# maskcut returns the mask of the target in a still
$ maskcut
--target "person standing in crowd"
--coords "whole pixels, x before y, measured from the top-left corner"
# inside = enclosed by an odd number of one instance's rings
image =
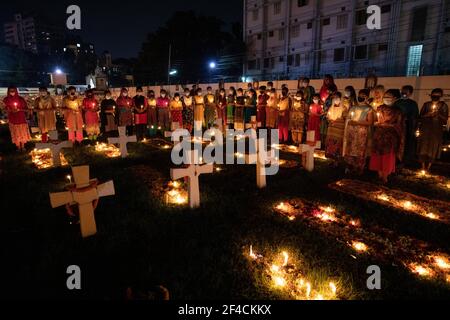
[[[370,161],[369,169],[373,171],[377,171],[379,177],[383,183],[387,183],[389,175],[396,171],[396,159],[402,160],[404,136],[404,123],[402,111],[400,109],[396,104],[396,102],[401,96],[400,91],[392,89],[386,91],[383,100],[383,105],[379,106],[377,112],[377,118],[378,120],[375,125],[372,143],[372,153]]]
[[[310,79],[306,77],[302,77],[304,78],[300,78],[299,83],[299,89],[303,91],[303,101],[305,102],[307,109],[312,103],[313,97],[315,93],[315,91],[314,87],[310,86]]]
[[[239,88],[237,91],[237,95],[236,99],[234,117],[234,129],[237,130],[243,130],[245,129],[244,122],[244,110],[246,105],[246,101],[247,99],[244,95],[243,89]]]
[[[192,88],[190,92],[190,96],[195,97],[195,95],[197,95],[198,86],[195,84],[191,86],[193,87]]]
[[[216,110],[217,106],[216,101],[216,97],[212,90],[211,86],[207,87],[207,93],[204,98],[205,108],[204,116],[205,120],[205,125],[207,129],[208,129],[214,126],[216,118]]]
[[[264,128],[266,127],[266,109],[269,96],[266,92],[266,88],[265,86],[261,86],[260,88],[259,86],[259,95],[257,99],[257,118],[258,126]]]
[[[307,113],[307,109],[306,104],[304,100],[303,94],[303,90],[299,89],[293,99],[292,103],[292,107],[289,114],[289,129],[291,132],[291,136],[294,144],[300,145],[303,141],[304,132],[306,121]]]
[[[42,137],[42,142],[45,143],[48,141],[48,132],[56,130],[56,117],[55,113],[56,109],[56,102],[50,95],[46,87],[40,87],[39,90],[39,96],[34,102],[36,111],[37,111],[38,124]]]
[[[227,109],[226,111],[227,105],[227,99],[226,92],[224,88],[219,89],[219,95],[217,99],[217,117],[222,127],[225,127],[227,123]]]
[[[272,89],[277,89],[273,87],[275,86],[274,85],[272,81],[268,81],[270,82],[267,82],[267,91],[269,95]]]
[[[237,94],[235,89],[234,87],[230,87],[227,98],[227,112],[226,116],[227,124],[227,128],[233,129],[234,127],[234,118],[235,106],[237,98]]]
[[[133,100],[128,95],[128,91],[126,88],[122,88],[119,96],[116,101],[118,109],[118,125],[121,127],[126,127],[126,131],[127,135],[133,135],[133,117],[132,108]]]
[[[193,129],[194,113],[194,103],[193,98],[190,93],[190,91],[187,87],[184,91],[184,95],[182,100],[183,108],[183,113],[182,111],[183,119],[183,128],[187,130],[190,134],[191,133]]]
[[[161,130],[165,131],[170,130],[169,108],[170,100],[165,89],[160,90],[160,97],[157,98],[157,102],[158,124],[158,129]]]
[[[325,145],[327,132],[328,124],[327,116],[328,110],[331,106],[332,103],[331,98],[337,91],[337,87],[334,82],[334,78],[330,75],[325,75],[324,80],[322,87],[320,91],[320,98],[322,103],[323,109],[323,113],[321,117],[320,131],[321,135],[321,142],[323,147]]]
[[[99,122],[99,117],[98,113],[99,109],[99,105],[94,95],[94,91],[91,89],[86,92],[86,96],[83,100],[82,106],[84,114],[85,125],[85,129],[89,139],[95,141],[100,133]]]
[[[28,107],[25,99],[20,96],[18,91],[16,87],[9,87],[7,93],[7,97],[4,98],[3,102],[5,106],[9,122],[9,128],[12,140],[12,141],[17,147],[21,151],[23,150],[24,146],[31,138],[28,125],[26,119],[26,114],[28,111]]]
[[[266,108],[266,127],[269,129],[276,129],[277,127],[278,113],[278,99],[277,95],[276,90],[275,88],[272,88],[269,93],[269,97]]]
[[[246,99],[246,104],[244,112],[245,114],[245,120],[246,128],[248,127],[252,127],[251,122],[251,120],[252,116],[256,116],[257,112],[256,107],[257,109],[257,95],[255,90],[251,89],[248,93],[248,97]]]
[[[283,87],[280,99],[278,103],[278,125],[280,141],[282,143],[287,143],[289,139],[289,112],[292,106],[292,101],[289,95],[289,90],[287,87]]]
[[[148,122],[148,103],[147,99],[143,93],[142,87],[137,87],[136,91],[136,95],[133,99],[133,109],[135,117],[135,124],[136,136],[138,141],[142,141],[144,139],[147,126]]]
[[[204,116],[205,108],[205,103],[201,88],[198,88],[195,96],[194,97],[194,130],[202,130],[203,127],[205,127],[205,120]]]
[[[101,132],[107,137],[109,137],[110,133],[117,130],[117,126],[118,120],[116,112],[117,105],[114,99],[112,98],[111,91],[107,90],[104,93],[104,98],[101,102],[100,107],[101,113],[100,117],[101,121]]]
[[[157,109],[157,100],[155,96],[155,92],[153,90],[149,90],[147,95],[148,111],[148,124],[152,130],[156,128],[158,126]]]
[[[332,104],[327,113],[327,118],[329,122],[327,135],[325,147],[325,151],[326,157],[333,160],[333,165],[337,166],[342,158],[343,152],[343,146],[345,127],[345,121],[347,114],[348,110],[344,105],[342,99],[342,95],[340,92],[336,92],[332,97]]]
[[[357,98],[355,90],[353,86],[347,86],[344,91],[344,97],[342,101],[344,107],[347,111],[351,109],[352,107],[357,105]]]
[[[321,117],[323,113],[323,108],[321,102],[320,95],[316,93],[313,97],[313,103],[310,105],[309,110],[308,127],[308,131],[314,131],[315,133],[314,142],[321,141],[321,134],[320,129]]]
[[[416,152],[416,136],[417,125],[419,114],[419,109],[417,103],[413,100],[411,98],[414,90],[412,86],[406,85],[401,89],[402,98],[396,103],[402,112],[403,116],[405,120],[405,141],[404,160],[406,164],[410,164],[414,161]]]
[[[359,91],[358,96],[358,104],[349,110],[346,124],[344,142],[344,158],[349,168],[354,170],[361,174],[363,173],[366,164],[366,160],[370,153],[370,147],[369,147],[374,120],[375,116],[372,108],[369,104],[369,98],[370,92],[367,88]]]
[[[172,129],[178,129],[183,128],[183,103],[180,98],[180,94],[179,93],[175,93],[174,97],[170,104],[170,113],[171,115]]]
[[[83,126],[84,128],[82,113],[82,103],[78,97],[75,87],[70,86],[67,91],[68,95],[63,99],[63,107],[65,110],[65,119],[66,125],[68,129],[68,137],[70,141],[80,143],[83,139]]]
[[[440,158],[443,140],[444,127],[447,123],[449,115],[449,109],[447,104],[441,100],[443,96],[443,90],[439,88],[432,90],[431,97],[431,101],[425,103],[420,112],[419,127],[420,136],[419,134],[417,153],[419,159],[422,165],[422,169],[428,171],[435,160]]]
[[[370,103],[371,106],[376,113],[377,111],[379,106],[383,105],[383,99],[385,91],[385,87],[382,85],[377,85],[373,90],[373,96],[371,96],[372,100]]]

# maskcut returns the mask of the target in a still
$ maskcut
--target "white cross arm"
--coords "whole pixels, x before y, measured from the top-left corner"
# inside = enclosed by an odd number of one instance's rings
[[[191,167],[187,167],[189,168],[183,168],[171,169],[170,172],[171,178],[172,180],[176,180],[189,176],[193,176],[195,172],[193,168]]]
[[[100,185],[97,187],[98,197],[102,197],[111,196],[115,195],[115,190],[113,181],[109,181],[105,183]]]
[[[61,192],[57,193],[50,193],[50,201],[52,208],[56,208],[64,205],[69,204],[74,202],[73,196],[71,192]]]
[[[204,165],[196,166],[196,171],[197,175],[212,173],[214,169],[214,168],[212,164],[208,164]]]

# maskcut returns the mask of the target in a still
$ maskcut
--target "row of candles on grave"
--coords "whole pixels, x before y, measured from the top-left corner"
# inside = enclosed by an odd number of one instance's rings
[[[430,267],[416,263],[411,263],[408,267],[410,271],[424,277],[434,277],[434,272]],[[335,209],[329,206],[330,207],[320,207],[320,212],[316,215],[322,222],[326,223],[338,221],[335,215],[334,216]],[[445,272],[450,271],[450,261],[446,257],[438,255],[433,255],[429,257],[432,264],[436,267]],[[275,208],[280,211],[285,213],[290,221],[293,221],[297,218],[293,214],[293,208],[291,205],[281,202]],[[358,253],[364,253],[370,250],[369,246],[362,242],[354,240],[347,244]],[[360,227],[360,221],[355,219],[348,222],[350,227]],[[409,208],[412,204],[409,202],[405,202],[405,206]],[[450,273],[445,280],[450,283]]]

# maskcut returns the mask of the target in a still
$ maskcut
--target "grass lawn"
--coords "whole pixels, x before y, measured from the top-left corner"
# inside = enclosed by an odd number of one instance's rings
[[[168,206],[151,190],[161,188],[155,176],[169,182],[170,150],[160,150],[148,144],[129,144],[130,157],[126,159],[109,159],[87,147],[79,147],[65,154],[71,165],[90,164],[91,178],[97,178],[102,182],[113,179],[116,190],[116,196],[101,199],[95,212],[98,230],[97,236],[82,240],[78,225],[70,224],[64,208],[51,209],[48,192],[62,190],[70,169],[66,167],[40,171],[34,168],[27,153],[13,152],[7,142],[7,128],[2,126],[0,146],[2,157],[0,164],[1,202],[2,267],[6,269],[4,276],[3,293],[10,298],[111,299],[123,299],[127,287],[145,291],[161,284],[170,291],[171,299],[290,299],[288,292],[273,287],[259,267],[248,259],[249,245],[268,256],[286,249],[312,279],[337,279],[339,299],[373,299],[450,298],[450,286],[415,276],[402,267],[364,255],[353,258],[354,253],[350,247],[299,221],[289,221],[272,211],[274,204],[296,197],[329,204],[358,218],[364,223],[378,225],[427,242],[445,252],[450,254],[450,226],[410,215],[333,191],[326,185],[343,178],[355,178],[329,166],[328,162],[316,160],[316,170],[311,174],[299,168],[281,169],[278,175],[268,178],[268,187],[262,191],[255,188],[255,166],[223,166],[223,171],[201,176],[200,181],[202,207],[197,210]],[[388,187],[431,198],[450,201],[450,190],[436,188],[419,180],[407,181],[400,176],[395,176]],[[66,268],[70,265],[79,265],[82,272],[82,291],[73,292],[66,289]],[[382,272],[382,290],[367,290],[367,266],[380,265]],[[435,168],[439,173],[450,176],[447,163]],[[283,153],[283,159],[296,159],[295,155]],[[373,174],[368,174],[360,179],[373,181]]]

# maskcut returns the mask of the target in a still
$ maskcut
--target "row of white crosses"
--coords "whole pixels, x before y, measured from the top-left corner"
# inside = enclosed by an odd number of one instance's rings
[[[56,193],[50,193],[50,200],[52,208],[77,205],[79,210],[79,214],[81,233],[83,238],[89,237],[96,234],[97,230],[94,213],[97,201],[103,197],[115,195],[114,183],[111,181],[98,185],[98,180],[94,179],[91,180],[89,174],[89,166],[81,166],[77,167],[73,167],[72,171],[75,184],[68,186],[68,191]]]

